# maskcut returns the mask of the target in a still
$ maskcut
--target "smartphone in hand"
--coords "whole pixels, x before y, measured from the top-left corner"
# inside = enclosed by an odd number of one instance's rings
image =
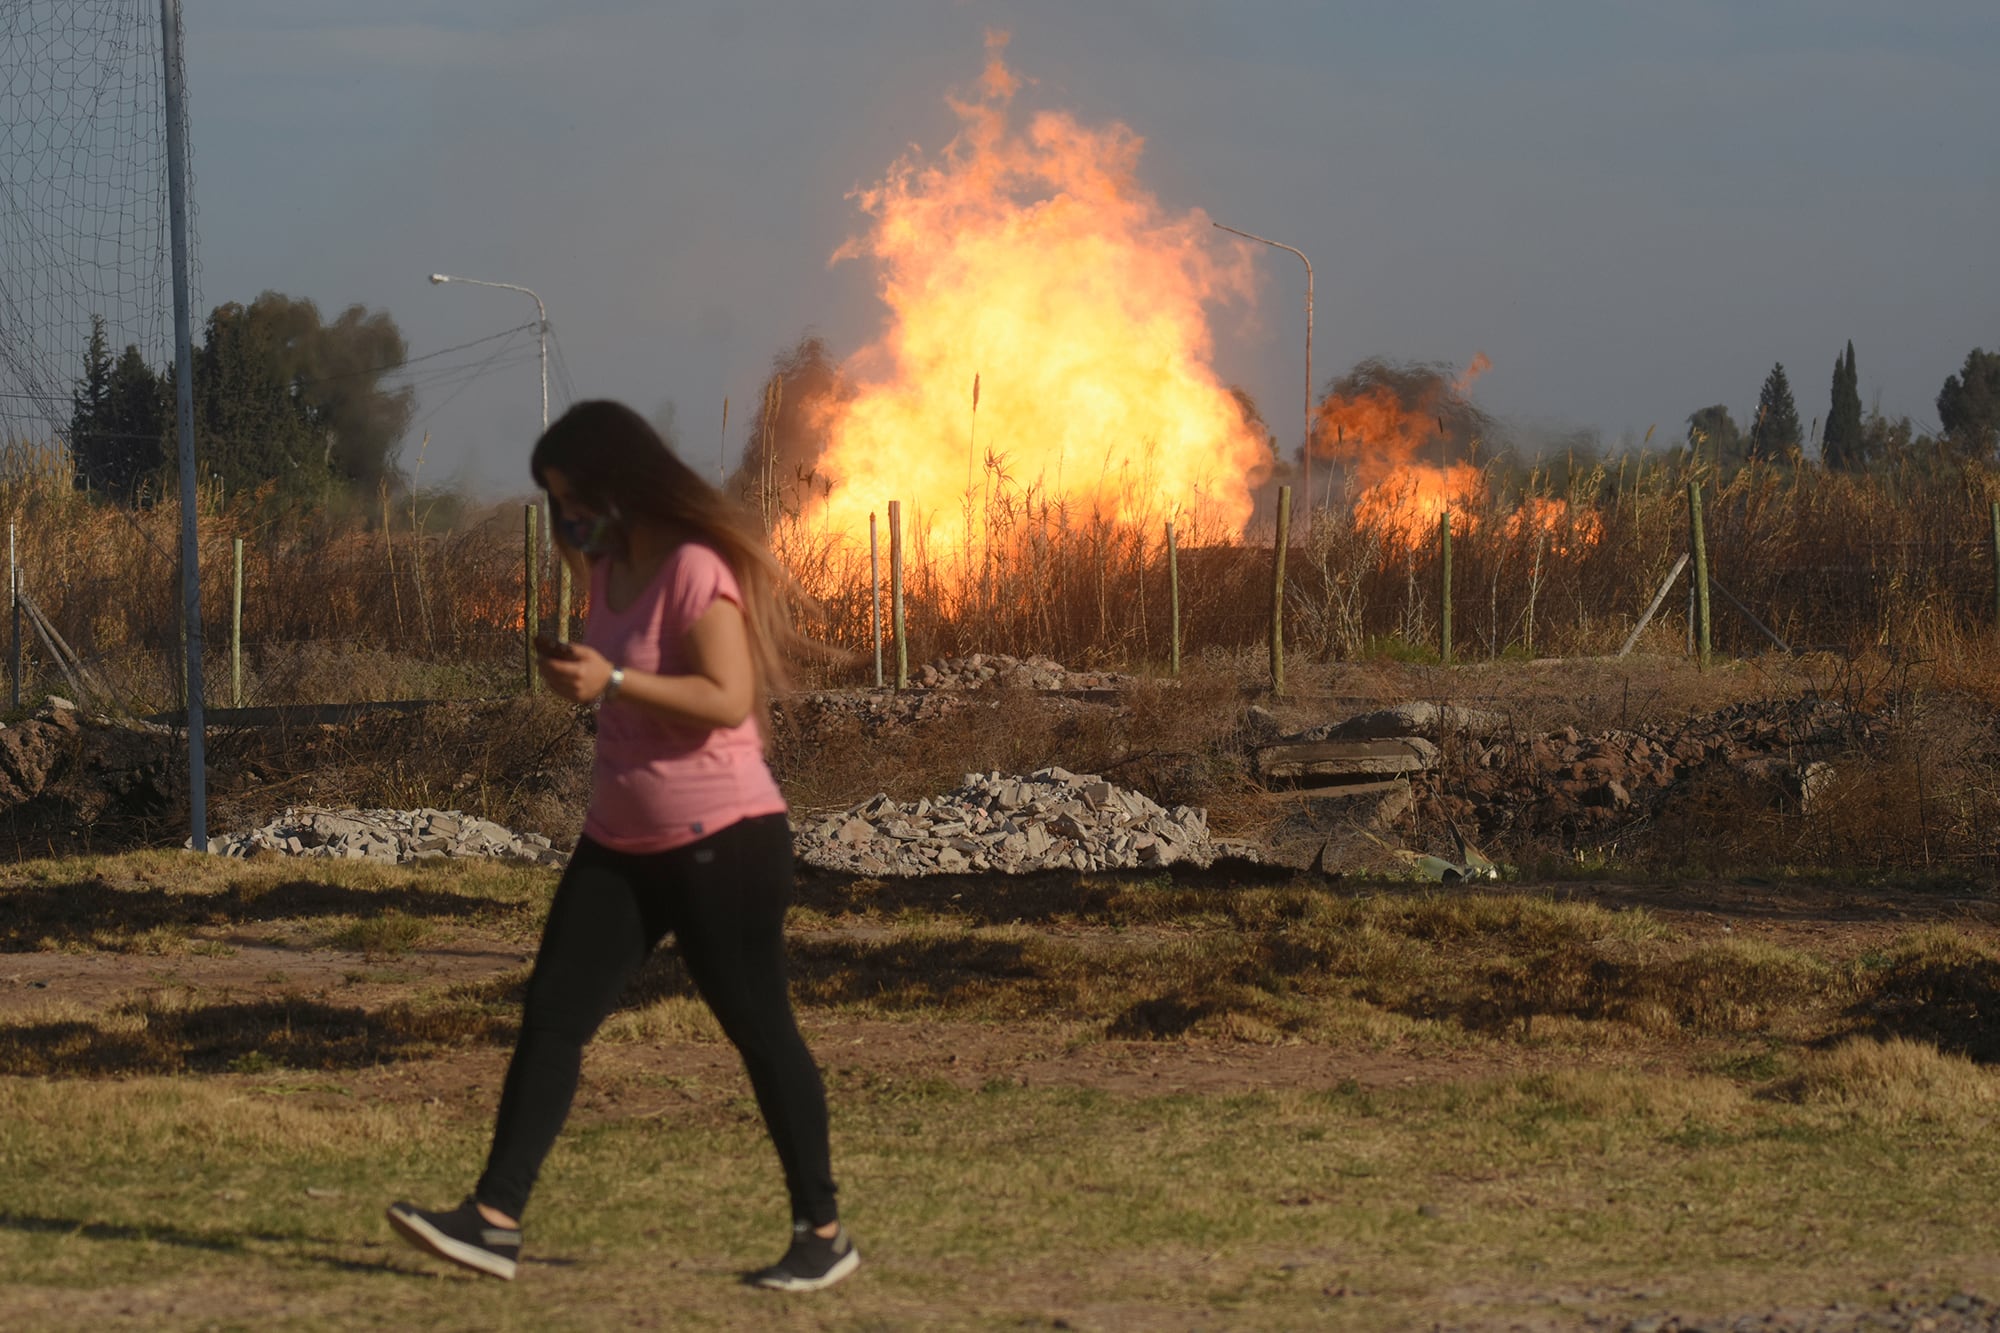
[[[558,641],[545,633],[536,635],[533,642],[536,653],[542,657],[560,660],[574,660],[578,655],[573,645]]]

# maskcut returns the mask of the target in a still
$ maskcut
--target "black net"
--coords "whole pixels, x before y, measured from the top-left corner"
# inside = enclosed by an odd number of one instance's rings
[[[161,21],[158,0],[7,0],[0,4],[0,444],[53,451],[66,444],[76,386],[98,320],[110,357],[133,345],[151,366],[171,365],[173,334]]]

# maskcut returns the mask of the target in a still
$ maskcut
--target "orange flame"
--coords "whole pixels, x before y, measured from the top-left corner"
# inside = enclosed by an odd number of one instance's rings
[[[1449,385],[1439,376],[1415,393],[1377,382],[1350,393],[1329,395],[1320,405],[1315,425],[1314,453],[1346,463],[1362,487],[1354,506],[1356,524],[1376,531],[1390,547],[1414,551],[1437,541],[1440,516],[1449,511],[1454,535],[1470,534],[1489,497],[1485,474],[1471,463],[1429,462],[1447,446],[1447,427],[1440,414],[1446,399],[1461,399],[1492,363],[1482,352]],[[1574,509],[1564,500],[1530,495],[1507,518],[1501,532],[1511,540],[1540,534],[1555,555],[1566,555],[1596,545],[1604,535],[1603,519],[1591,509]]]
[[[1523,499],[1520,505],[1508,518],[1504,530],[1508,537],[1516,540],[1538,532],[1544,536],[1552,553],[1559,556],[1568,555],[1597,545],[1603,538],[1605,529],[1601,515],[1594,510],[1573,508],[1564,499],[1530,496]]]
[[[1470,463],[1427,462],[1424,454],[1438,455],[1446,441],[1439,410],[1446,391],[1441,379],[1410,402],[1388,384],[1374,384],[1349,394],[1330,394],[1319,404],[1314,429],[1314,454],[1346,462],[1363,488],[1355,501],[1355,522],[1379,532],[1389,544],[1413,550],[1435,540],[1441,515],[1450,510],[1455,535],[1470,530],[1470,510],[1485,504],[1487,489],[1484,474]],[[1490,368],[1490,360],[1480,352],[1450,386],[1450,395],[1462,398],[1476,378]]]
[[[1487,492],[1484,474],[1470,464],[1458,464],[1447,468],[1419,465],[1402,466],[1361,492],[1354,505],[1357,525],[1375,530],[1390,544],[1413,550],[1436,540],[1442,515],[1450,511],[1454,535],[1463,535],[1471,529],[1471,510],[1484,502]]]
[[[871,224],[833,257],[874,260],[889,321],[883,336],[843,367],[855,394],[827,408],[819,490],[794,523],[836,538],[865,541],[868,514],[899,498],[927,527],[927,550],[945,566],[971,549],[1005,540],[989,527],[994,507],[1025,498],[1062,505],[1071,516],[1151,529],[1176,514],[1239,532],[1252,511],[1251,481],[1271,466],[1270,451],[1212,367],[1206,305],[1251,294],[1248,249],[1218,244],[1203,212],[1170,213],[1135,178],[1143,141],[1122,123],[1090,128],[1064,112],[1041,111],[1019,131],[1008,111],[1021,82],[1003,63],[1006,34],[989,33],[986,71],[971,100],[949,99],[963,128],[935,159],[908,154],[878,183],[854,195]]]

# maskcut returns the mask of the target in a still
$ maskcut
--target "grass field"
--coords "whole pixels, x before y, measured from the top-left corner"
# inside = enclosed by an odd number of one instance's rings
[[[818,1298],[769,1297],[733,1281],[783,1245],[783,1192],[740,1072],[671,961],[652,965],[591,1051],[577,1108],[528,1217],[528,1264],[512,1286],[447,1273],[391,1237],[380,1210],[395,1197],[448,1204],[476,1175],[550,874],[486,866],[326,870],[140,855],[17,866],[0,890],[0,1322],[10,1328],[411,1327],[1246,1328],[1612,1325],[1671,1310],[1685,1318],[1940,1298],[2000,1283],[2000,1155],[1990,1131],[2000,1092],[1982,1022],[2000,975],[2000,930],[1963,886],[1596,884],[1461,895],[1187,878],[806,884],[793,927],[802,1020],[828,1077],[845,1209],[866,1261],[856,1280]]]

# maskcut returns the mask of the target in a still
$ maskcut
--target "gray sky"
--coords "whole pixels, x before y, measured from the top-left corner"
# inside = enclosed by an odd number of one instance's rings
[[[514,0],[357,0],[308,8],[254,0],[203,0],[186,14],[203,300],[248,299],[264,289],[390,310],[418,355],[531,320],[527,297],[425,283],[432,270],[524,284],[543,295],[578,394],[624,398],[648,413],[671,398],[687,453],[712,461],[728,394],[732,459],[769,359],[812,325],[845,354],[877,335],[882,315],[866,265],[827,261],[863,221],[847,197],[911,145],[936,151],[957,128],[943,97],[979,75],[986,27],[1011,30],[1010,67],[1034,81],[1016,104],[1126,123],[1147,140],[1140,176],[1171,212],[1192,208],[1305,249],[1319,274],[1315,377],[1322,382],[1364,356],[1494,362],[1474,397],[1508,421],[1678,436],[1689,411],[1723,401],[1743,419],[1773,361],[1786,364],[1803,418],[1824,417],[1834,356],[1854,340],[1864,403],[1933,423],[1936,390],[1973,345],[2000,346],[2000,7],[1987,0],[1717,0],[1357,4],[1103,0],[577,3],[557,8]],[[425,481],[453,476],[486,496],[521,492],[539,408],[532,356],[461,387],[425,390],[403,463],[431,430]],[[1256,310],[1222,312],[1215,326],[1220,372],[1250,388],[1290,448],[1302,400],[1302,268],[1270,251]]]

